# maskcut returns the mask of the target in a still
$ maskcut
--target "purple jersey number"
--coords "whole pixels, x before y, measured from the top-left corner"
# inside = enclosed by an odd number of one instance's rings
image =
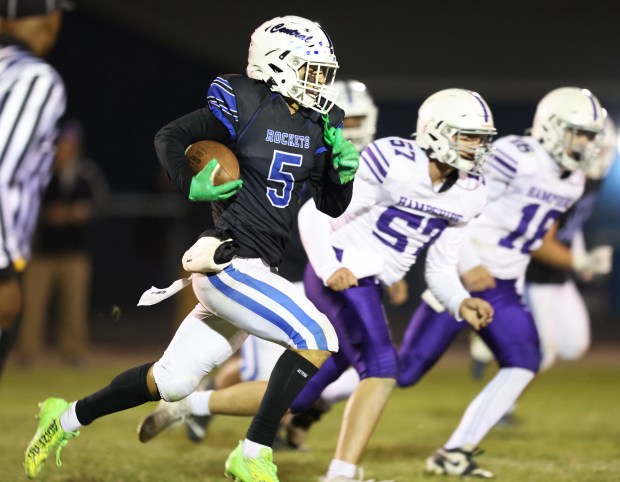
[[[415,152],[411,142],[403,140],[391,139],[390,144],[395,147],[394,152],[397,155],[403,156],[415,162]],[[406,151],[395,148],[400,147],[406,149]]]
[[[563,212],[553,209],[548,210],[539,224],[533,237],[529,239],[525,239],[525,234],[529,225],[541,206],[537,204],[529,204],[522,208],[522,217],[516,230],[510,233],[499,241],[499,245],[509,249],[515,249],[514,243],[517,239],[522,238],[523,244],[520,251],[525,254],[529,254],[532,246],[537,240],[542,239],[552,224]]]
[[[408,244],[409,240],[407,235],[394,228],[392,224],[395,219],[401,219],[413,230],[420,231],[422,235],[429,236],[428,241],[422,246],[415,251],[414,255],[417,256],[422,248],[427,245],[442,232],[448,224],[448,221],[440,218],[431,218],[418,215],[393,207],[389,207],[380,216],[376,224],[377,230],[373,231],[373,234],[386,245],[394,249],[399,252],[404,252]]]

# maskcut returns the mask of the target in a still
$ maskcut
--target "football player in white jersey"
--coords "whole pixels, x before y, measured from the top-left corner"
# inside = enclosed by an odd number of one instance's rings
[[[487,190],[482,179],[477,173],[488,153],[491,138],[495,133],[491,111],[478,93],[462,89],[447,89],[433,94],[420,106],[416,140],[388,137],[373,142],[363,151],[350,206],[341,217],[331,220],[322,215],[308,202],[299,213],[299,229],[309,260],[304,279],[306,294],[334,325],[340,341],[340,353],[331,357],[291,405],[292,412],[305,411],[335,379],[351,364],[362,379],[347,404],[335,454],[323,482],[345,482],[357,480],[358,462],[375,428],[398,376],[398,361],[382,303],[384,288],[403,278],[424,248],[429,246],[425,273],[430,288],[455,317],[468,323],[476,330],[486,326],[492,320],[493,312],[490,304],[471,296],[461,283],[456,266],[459,248],[467,223],[482,212],[487,200]]]
[[[478,333],[492,351],[500,367],[499,372],[468,407],[458,427],[446,444],[427,460],[426,467],[430,473],[489,478],[494,474],[480,467],[473,461],[479,442],[516,400],[538,371],[541,359],[538,334],[532,316],[523,303],[519,287],[530,258],[530,253],[541,245],[543,237],[556,219],[579,199],[584,189],[585,175],[579,168],[596,154],[598,137],[605,125],[605,113],[595,96],[588,90],[566,86],[549,92],[538,104],[530,137],[510,135],[494,141],[494,153],[485,173],[490,199],[481,216],[472,222],[459,256],[459,265],[465,286],[475,295],[487,300],[495,310],[494,323]],[[437,362],[463,326],[455,323],[450,313],[433,308],[434,302],[426,295],[425,300],[416,310],[405,333],[399,352],[401,370],[398,381],[400,386],[414,385]]]
[[[532,259],[526,272],[525,301],[532,313],[538,329],[543,357],[540,370],[544,371],[552,366],[557,359],[574,360],[580,358],[590,347],[590,322],[587,308],[575,282],[575,277],[584,282],[591,280],[593,276],[609,274],[612,267],[613,247],[606,245],[598,246],[587,252],[582,228],[591,214],[605,177],[618,151],[618,133],[613,120],[608,116],[600,151],[584,168],[587,179],[585,192],[572,208],[561,216],[544,237],[542,246],[532,253]],[[471,350],[474,366],[473,373],[481,377],[487,364],[493,360],[493,356],[479,336],[472,336]],[[562,299],[562,304],[552,301]]]
[[[591,214],[604,179],[618,151],[618,140],[617,131],[612,119],[608,117],[599,154],[583,167],[587,177],[585,193],[546,235],[542,247],[534,252],[526,274],[525,299],[532,313],[538,329],[543,357],[540,370],[545,370],[551,367],[558,358],[565,360],[574,360],[580,358],[590,346],[590,325],[588,311],[575,283],[573,274],[583,281],[591,280],[594,275],[606,275],[611,271],[613,250],[611,246],[598,246],[587,252],[582,228]],[[552,301],[562,299],[562,303]]]

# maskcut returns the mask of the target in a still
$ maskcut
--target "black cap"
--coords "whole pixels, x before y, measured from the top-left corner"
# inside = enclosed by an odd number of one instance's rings
[[[0,0],[0,17],[10,20],[31,16],[45,15],[58,10],[71,8],[72,4],[66,0]]]

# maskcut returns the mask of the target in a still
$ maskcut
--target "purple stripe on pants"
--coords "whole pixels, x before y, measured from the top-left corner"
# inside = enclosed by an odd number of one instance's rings
[[[309,263],[304,274],[304,284],[307,296],[315,305],[332,323],[339,338],[339,349],[308,383],[292,405],[292,411],[296,413],[310,407],[318,398],[325,387],[338,378],[343,371],[351,365],[355,368],[361,379],[370,377],[389,378],[396,378],[398,370],[398,359],[382,304],[383,289],[371,278],[359,279],[359,286],[350,288],[341,292],[336,292],[324,286],[323,282],[315,273]]]
[[[493,322],[478,333],[493,353],[500,367],[515,367],[527,369],[536,372],[539,367],[541,359],[538,334],[532,317],[515,288],[515,280],[496,280],[496,288],[471,294],[484,299],[492,305],[495,311]],[[446,312],[438,314],[423,301],[412,317],[399,350],[400,372],[398,380],[399,386],[409,386],[418,382],[435,364],[447,349],[461,329],[470,326],[463,322],[458,322]]]

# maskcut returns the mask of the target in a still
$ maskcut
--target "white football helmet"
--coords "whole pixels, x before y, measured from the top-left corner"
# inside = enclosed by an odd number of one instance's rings
[[[266,82],[270,89],[296,101],[300,105],[325,114],[332,108],[336,93],[332,86],[338,65],[330,38],[318,23],[296,16],[283,16],[269,20],[256,29],[252,35],[249,49],[247,73],[248,77]]]
[[[345,118],[343,124],[343,133],[344,137],[352,142],[358,151],[362,150],[370,143],[374,140],[377,126],[378,110],[364,83],[353,80],[335,81],[334,87],[338,92],[336,104],[345,111]]]
[[[484,99],[476,92],[464,89],[451,88],[439,91],[432,95],[423,102],[418,112],[417,129],[415,134],[417,144],[428,152],[431,158],[450,165],[460,170],[467,171],[481,172],[483,164],[491,150],[490,145],[492,139],[496,132],[491,111]],[[470,136],[482,137],[479,145],[471,148],[471,143],[463,144],[461,136],[472,137]]]
[[[614,122],[611,117],[607,117],[603,134],[597,153],[585,164],[584,169],[588,178],[594,180],[599,180],[605,177],[618,153],[618,130]]]
[[[588,90],[575,87],[561,87],[546,94],[538,104],[535,115],[531,132],[532,137],[538,140],[554,159],[566,170],[574,170],[581,166],[585,166],[597,152],[597,137],[604,129],[606,114],[596,97]],[[577,133],[586,133],[593,138],[587,143],[576,146],[573,141],[577,138]]]

